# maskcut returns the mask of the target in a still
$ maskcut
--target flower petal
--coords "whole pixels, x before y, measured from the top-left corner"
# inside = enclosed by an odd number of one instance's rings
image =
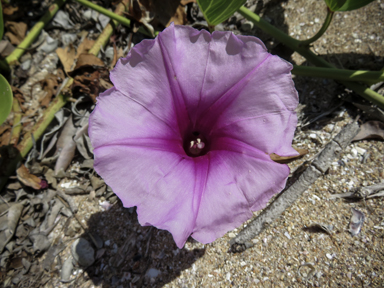
[[[294,132],[297,122],[296,112],[293,110],[297,107],[298,101],[297,91],[294,88],[290,72],[292,65],[276,56],[271,56],[261,65],[259,70],[255,70],[248,77],[243,85],[239,85],[235,90],[231,91],[214,104],[211,109],[216,111],[220,111],[220,118],[215,118],[208,114],[204,115],[201,121],[210,125],[213,125],[211,137],[225,136],[240,140],[249,144],[269,154],[274,153],[283,156],[292,156],[298,153],[291,146]]]
[[[178,92],[173,90],[178,87],[172,86],[168,77],[173,77],[173,75],[169,75],[169,70],[165,63],[163,52],[159,44],[159,37],[154,40],[144,40],[140,43],[134,46],[126,58],[121,58],[111,72],[110,77],[117,90],[140,104],[162,121],[171,125],[174,130],[181,133],[189,123],[188,116],[184,104],[177,101]]]
[[[201,114],[223,95],[226,91],[236,84],[270,55],[267,51],[263,43],[256,37],[236,36],[231,33],[215,31],[212,36],[205,30],[199,31],[186,26],[172,26],[163,31],[158,37],[165,55],[171,66],[175,74],[176,78],[170,80],[175,81],[180,88],[181,95],[189,113],[189,117],[193,123],[196,123]],[[214,111],[210,111],[215,116],[220,116]]]
[[[284,188],[289,172],[288,166],[276,163],[270,160],[269,156],[248,145],[234,141],[230,139],[217,139],[222,145],[216,145],[222,149],[209,152],[210,163],[206,186],[202,194],[200,203],[199,212],[196,221],[196,226],[193,232],[192,237],[203,243],[209,243],[222,236],[227,232],[239,226],[248,219],[252,217],[252,212],[264,208],[271,197],[275,194],[279,192]]]
[[[169,141],[162,147],[168,151],[177,151],[184,153],[181,143],[182,141],[180,137],[172,128],[172,123],[166,123],[160,120],[144,107],[115,89],[111,88],[100,95],[97,99],[97,105],[90,117],[89,126],[89,133],[93,148],[97,148],[105,145],[130,144],[136,146],[147,144],[148,146],[156,139],[160,139],[160,143],[164,143],[164,141]]]
[[[184,159],[176,154],[139,147],[115,146],[103,146],[94,150],[95,156],[95,169],[121,200],[125,207],[137,206],[138,219],[141,225],[152,225],[160,229],[164,229],[171,232],[178,247],[182,248],[193,229],[198,208],[199,196],[194,193],[194,175],[195,171],[193,161]]]

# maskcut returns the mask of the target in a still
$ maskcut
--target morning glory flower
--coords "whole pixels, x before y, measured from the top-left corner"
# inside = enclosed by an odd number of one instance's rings
[[[101,94],[90,118],[89,134],[94,149],[95,169],[121,200],[125,207],[137,206],[138,219],[141,225],[151,225],[171,232],[178,247],[182,248],[189,236],[203,243],[210,243],[252,217],[252,212],[264,208],[270,198],[284,188],[289,172],[288,166],[271,161],[269,154],[275,153],[281,156],[297,155],[291,144],[297,121],[295,110],[299,101],[290,73],[292,65],[276,56],[269,54],[264,45],[258,38],[247,36],[237,36],[230,32],[215,31],[211,34],[205,30],[199,31],[189,27],[171,25],[152,40],[145,40],[135,46],[125,58],[120,59],[110,75],[114,87]]]

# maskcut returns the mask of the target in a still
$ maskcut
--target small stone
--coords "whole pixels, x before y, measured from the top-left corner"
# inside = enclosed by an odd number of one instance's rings
[[[235,233],[231,232],[227,235],[231,238],[232,238],[236,237]]]
[[[289,233],[287,232],[285,232],[284,235],[289,239],[291,239],[291,237]]]
[[[79,265],[87,267],[93,264],[95,260],[94,254],[94,250],[91,246],[91,245],[87,240],[83,238],[79,238],[72,244],[71,249],[72,255],[75,260],[79,263]]]
[[[151,278],[156,278],[160,273],[160,271],[154,268],[150,268],[146,273],[145,276]]]

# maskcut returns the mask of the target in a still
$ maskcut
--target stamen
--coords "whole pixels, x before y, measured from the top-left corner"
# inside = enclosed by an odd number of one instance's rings
[[[200,140],[202,139],[198,138],[195,140],[190,141],[190,143],[189,152],[194,155],[198,155],[202,152],[201,150],[205,147],[205,143]]]

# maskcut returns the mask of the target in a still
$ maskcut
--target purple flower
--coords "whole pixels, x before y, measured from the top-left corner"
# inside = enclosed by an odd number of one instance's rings
[[[237,36],[229,32],[215,32],[199,31],[189,27],[172,25],[159,34],[155,40],[145,40],[134,47],[126,58],[120,59],[110,76],[114,87],[101,94],[90,118],[89,134],[94,148],[95,168],[122,201],[125,207],[137,206],[138,219],[141,225],[152,225],[171,232],[178,247],[182,247],[190,235],[201,243],[210,243],[253,216],[252,211],[264,208],[269,199],[284,188],[289,172],[288,166],[273,162],[268,155],[272,152],[284,157],[298,154],[290,145],[297,122],[296,110],[298,99],[290,73],[291,64],[267,52],[265,46],[258,38],[247,36]]]

